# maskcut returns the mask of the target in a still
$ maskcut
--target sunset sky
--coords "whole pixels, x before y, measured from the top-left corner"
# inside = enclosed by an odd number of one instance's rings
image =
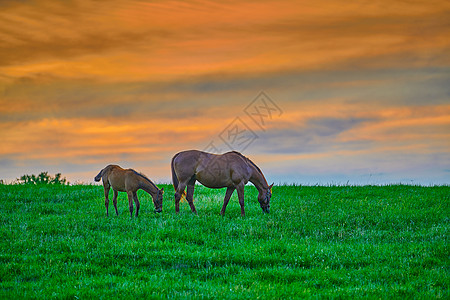
[[[195,149],[221,152],[239,150],[259,165],[270,183],[327,184],[450,184],[450,1],[143,1],[115,0],[101,1],[7,0],[0,3],[0,178],[9,182],[24,174],[61,173],[72,183],[81,182],[91,183],[100,169],[112,163],[143,172],[157,183],[170,183],[170,159],[180,150]]]

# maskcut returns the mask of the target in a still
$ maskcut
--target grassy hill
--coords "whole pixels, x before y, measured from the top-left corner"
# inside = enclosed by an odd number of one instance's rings
[[[314,297],[449,298],[450,252],[449,245],[450,187],[390,186],[274,186],[270,214],[263,214],[256,199],[257,191],[253,186],[246,187],[246,217],[242,219],[236,194],[233,195],[224,217],[219,216],[225,190],[212,190],[198,185],[194,197],[199,216],[192,215],[187,203],[182,201],[180,215],[175,214],[172,186],[161,185],[166,189],[162,214],[155,214],[150,196],[142,191],[137,192],[141,202],[140,218],[130,218],[125,193],[119,193],[119,216],[106,217],[102,187],[89,185],[62,186],[58,185],[0,185],[0,298],[126,298],[133,297],[275,298]]]

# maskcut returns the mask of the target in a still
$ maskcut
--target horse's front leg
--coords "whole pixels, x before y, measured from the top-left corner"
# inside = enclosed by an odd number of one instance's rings
[[[234,187],[228,187],[226,191],[226,194],[224,200],[223,206],[220,214],[223,216],[225,213],[226,208],[233,193],[235,189]]]
[[[240,183],[236,188],[239,200],[239,203],[241,207],[241,216],[243,217],[245,216],[244,201],[244,184]]]
[[[129,191],[127,192],[129,204],[130,217],[132,218],[133,214],[133,192]]]

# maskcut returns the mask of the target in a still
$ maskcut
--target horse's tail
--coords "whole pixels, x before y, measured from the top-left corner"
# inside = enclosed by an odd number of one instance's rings
[[[172,159],[171,164],[172,180],[175,191],[177,191],[178,185],[179,185],[179,181],[175,172],[174,165],[174,160],[177,156],[176,154]],[[186,196],[186,192],[184,191],[183,190],[182,197],[184,196],[184,197]]]
[[[97,183],[98,182],[101,180],[103,173],[105,169],[102,169],[94,179]]]
[[[174,169],[174,159],[175,159],[177,155],[175,155],[172,159],[171,164],[172,180],[172,181],[175,191],[177,190],[179,183],[177,176]]]

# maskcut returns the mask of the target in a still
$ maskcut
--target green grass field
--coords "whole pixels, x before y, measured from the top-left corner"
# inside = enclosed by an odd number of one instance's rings
[[[89,185],[62,186],[54,185],[0,185],[0,298],[127,298],[133,297],[214,298],[280,298],[309,297],[428,298],[449,298],[449,254],[450,187],[390,186],[329,186],[274,186],[270,214],[263,214],[256,199],[257,191],[253,186],[246,187],[246,217],[242,219],[236,194],[233,195],[224,218],[219,215],[225,190],[212,190],[199,186],[194,197],[199,216],[191,214],[188,204],[182,201],[180,215],[174,214],[173,187],[162,185],[166,190],[163,214],[155,214],[151,197],[140,190],[141,209],[139,218],[130,219],[126,194],[119,193],[119,216],[106,217],[102,187]],[[109,212],[114,212],[111,202]]]

